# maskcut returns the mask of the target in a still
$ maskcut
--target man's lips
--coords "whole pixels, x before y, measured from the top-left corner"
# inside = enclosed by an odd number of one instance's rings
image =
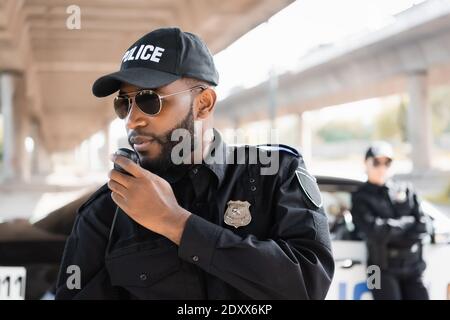
[[[132,144],[134,149],[139,152],[140,151],[145,151],[151,144],[155,142],[156,141],[152,138],[149,138],[141,136],[138,136],[131,138],[130,141]]]

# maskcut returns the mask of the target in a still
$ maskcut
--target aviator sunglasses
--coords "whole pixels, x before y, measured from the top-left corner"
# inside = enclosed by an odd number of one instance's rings
[[[391,165],[392,161],[393,160],[389,159],[385,161],[383,161],[379,159],[374,158],[373,161],[373,166],[376,167],[382,166],[382,165],[387,167],[388,169]]]
[[[143,89],[138,91],[132,92],[125,94],[119,94],[114,100],[114,108],[117,115],[120,119],[125,119],[130,111],[134,99],[136,106],[144,113],[150,116],[157,116],[160,112],[162,108],[162,100],[168,97],[192,91],[192,90],[197,89],[205,90],[207,87],[203,85],[198,85],[182,91],[181,91],[165,95],[161,95],[154,91],[149,89]]]

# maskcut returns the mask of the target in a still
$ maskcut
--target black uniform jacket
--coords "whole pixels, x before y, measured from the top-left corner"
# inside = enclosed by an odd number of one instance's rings
[[[392,268],[397,269],[407,268],[424,269],[424,264],[421,258],[421,241],[428,231],[427,221],[420,207],[417,196],[410,185],[400,182],[390,181],[383,186],[379,186],[368,182],[364,184],[352,195],[352,215],[357,231],[361,237],[367,241],[369,258],[369,263],[378,265],[386,269]]]
[[[240,164],[211,164],[181,165],[163,177],[171,184],[179,204],[193,214],[188,220],[179,247],[162,236],[140,226],[120,210],[113,224],[116,207],[110,196],[110,191],[105,184],[79,209],[72,233],[67,242],[57,285],[56,299],[324,299],[328,290],[334,271],[334,263],[330,247],[330,240],[326,216],[321,206],[321,199],[315,179],[306,171],[303,160],[296,150],[280,145],[260,147],[243,146],[235,148],[220,142],[218,146],[227,152],[241,150]],[[279,156],[279,169],[274,175],[262,175],[261,170],[264,165],[250,160],[249,155],[251,150],[270,156]],[[78,266],[81,274],[80,288],[73,287],[74,282],[72,265]]]

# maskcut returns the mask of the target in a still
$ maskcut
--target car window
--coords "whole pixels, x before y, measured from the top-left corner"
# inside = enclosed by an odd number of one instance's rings
[[[323,204],[328,217],[329,228],[332,240],[359,240],[356,236],[355,229],[352,221],[351,210],[351,193],[346,191],[322,191]]]

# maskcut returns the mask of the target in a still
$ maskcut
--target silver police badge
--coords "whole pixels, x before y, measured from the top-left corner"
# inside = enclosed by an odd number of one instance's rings
[[[228,206],[224,215],[224,222],[228,225],[232,226],[236,228],[248,225],[251,221],[251,214],[249,208],[251,204],[247,201],[233,201],[229,200],[227,204]]]

